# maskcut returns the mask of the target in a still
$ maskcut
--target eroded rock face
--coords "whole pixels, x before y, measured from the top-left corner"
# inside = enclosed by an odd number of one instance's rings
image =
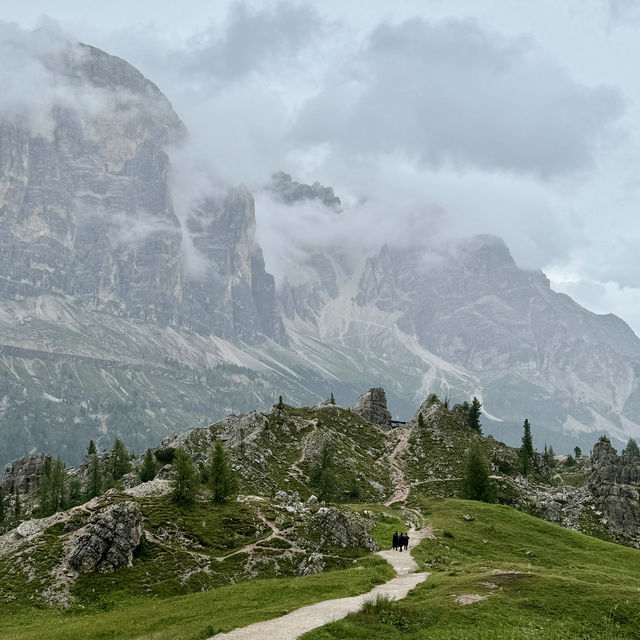
[[[312,525],[320,531],[321,537],[321,544],[327,543],[344,548],[349,547],[359,547],[374,551],[378,551],[378,545],[368,531],[365,524],[349,517],[334,507],[324,507],[319,509],[313,518]]]
[[[36,492],[40,486],[44,471],[44,468],[47,460],[52,461],[52,456],[43,454],[24,457],[13,462],[6,467],[1,485],[2,489],[7,493],[24,495]]]
[[[322,554],[315,552],[304,558],[297,568],[297,573],[300,575],[312,575],[321,573],[324,569],[325,565]]]
[[[357,401],[354,407],[354,411],[359,414],[366,420],[371,423],[390,428],[392,416],[387,407],[386,395],[383,388],[371,388],[367,393],[362,395]]]
[[[625,537],[640,542],[640,468],[629,459],[617,455],[608,438],[602,437],[594,447],[591,459],[591,465],[587,477],[588,485],[606,520],[606,524],[614,531]]]
[[[107,573],[112,572],[132,564],[134,551],[140,543],[143,533],[143,517],[141,509],[135,502],[122,502],[111,506],[91,518],[89,522],[82,530],[69,556],[68,562],[71,568],[81,573],[96,571]]]

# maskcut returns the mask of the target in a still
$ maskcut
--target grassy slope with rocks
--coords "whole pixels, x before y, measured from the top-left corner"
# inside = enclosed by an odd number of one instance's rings
[[[369,531],[381,548],[388,548],[393,530],[406,530],[412,512],[380,504],[394,493],[392,466],[400,469],[413,490],[406,506],[425,514],[440,533],[437,541],[424,541],[416,555],[435,576],[409,596],[406,610],[382,603],[367,611],[318,637],[383,637],[372,635],[338,635],[382,624],[394,627],[399,637],[422,637],[411,634],[420,629],[449,629],[451,635],[429,637],[463,637],[473,624],[490,625],[493,615],[519,638],[534,631],[541,615],[527,615],[526,603],[532,600],[539,611],[552,610],[563,588],[572,596],[584,592],[584,607],[602,612],[612,600],[602,593],[603,606],[595,606],[600,578],[595,570],[597,553],[612,559],[617,549],[624,562],[612,564],[615,580],[627,578],[624,567],[637,560],[637,552],[587,538],[517,512],[508,507],[437,499],[432,496],[459,496],[465,456],[470,443],[478,441],[491,465],[501,500],[535,511],[525,495],[534,485],[539,492],[563,482],[563,478],[523,480],[516,478],[517,452],[468,428],[458,407],[450,409],[433,397],[420,407],[425,427],[418,428],[417,414],[404,430],[385,433],[349,410],[324,405],[313,408],[296,408],[283,404],[261,413],[229,417],[221,422],[166,439],[160,448],[181,447],[203,466],[217,437],[223,440],[239,482],[241,500],[214,506],[204,485],[194,505],[177,505],[169,499],[167,481],[152,481],[162,489],[159,495],[118,486],[91,503],[55,517],[41,536],[25,540],[4,556],[0,537],[0,599],[7,614],[0,622],[0,638],[9,637],[32,620],[25,638],[43,637],[46,616],[55,615],[65,635],[47,637],[196,638],[278,615],[309,602],[367,591],[372,585],[388,579],[390,569],[361,548],[343,548],[315,531],[313,519],[322,505],[304,502],[316,491],[309,481],[325,444],[334,452],[332,501]],[[65,541],[88,521],[89,512],[124,499],[138,502],[145,517],[145,538],[130,567],[111,574],[90,573],[80,576],[66,585],[69,607],[63,612],[48,607],[42,612],[33,608],[66,600],[55,597],[57,572]],[[466,612],[480,610],[512,592],[523,596],[509,601],[514,607],[504,620],[493,610],[480,619]],[[303,559],[321,552],[325,574],[295,578]],[[462,608],[453,601],[455,590],[491,598]],[[250,599],[255,606],[228,611],[218,598]],[[489,579],[486,574],[497,570],[535,577]],[[430,601],[428,615],[411,604],[426,591]],[[586,627],[612,632],[585,613]],[[567,629],[578,630],[567,611],[559,610],[557,620],[569,619]],[[618,621],[620,606],[612,614],[623,635],[601,637],[625,637],[626,622]],[[638,587],[613,591],[621,603]],[[579,484],[581,470],[571,469],[566,478]],[[474,515],[471,523],[459,519],[461,508]],[[595,521],[587,523],[598,536],[607,537]],[[265,596],[270,588],[278,594],[272,602]],[[523,627],[513,626],[516,616],[523,616]],[[555,587],[554,578],[568,581],[566,586]],[[132,616],[140,623],[132,627],[125,623]],[[570,577],[561,572],[563,558]],[[536,592],[527,591],[531,585],[542,585]],[[180,635],[177,629],[187,628],[190,635]]]
[[[640,578],[637,571],[640,551],[596,539],[532,517],[505,506],[449,499],[415,498],[414,505],[427,515],[436,533],[436,539],[423,541],[413,554],[425,570],[433,572],[427,582],[419,586],[400,603],[378,602],[343,620],[306,634],[304,640],[327,640],[336,638],[465,640],[470,637],[482,639],[518,639],[637,638],[640,621]],[[462,519],[463,514],[471,516],[469,521]]]

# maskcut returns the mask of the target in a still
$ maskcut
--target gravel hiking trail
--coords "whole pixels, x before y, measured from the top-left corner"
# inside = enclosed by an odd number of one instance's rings
[[[403,501],[407,499],[411,490],[411,486],[406,480],[403,471],[396,462],[396,458],[404,452],[407,448],[411,432],[410,428],[398,428],[391,433],[399,433],[399,437],[398,442],[392,452],[388,457],[388,462],[391,473],[391,479],[395,488],[394,493],[389,500],[385,502],[385,506],[389,506],[394,503]]]
[[[376,553],[391,564],[396,572],[396,576],[387,582],[377,586],[367,593],[356,596],[324,601],[295,610],[281,617],[257,623],[222,634],[214,635],[210,640],[292,640],[311,630],[342,618],[351,613],[359,611],[367,601],[374,601],[380,596],[395,600],[403,599],[414,587],[426,580],[430,573],[425,572],[415,572],[418,567],[410,553],[385,550]],[[420,530],[409,529],[410,547],[415,547],[425,538],[434,536],[429,526],[423,526]]]

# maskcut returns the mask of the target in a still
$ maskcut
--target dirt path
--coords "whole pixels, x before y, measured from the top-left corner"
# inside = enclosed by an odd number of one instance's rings
[[[403,472],[396,462],[396,458],[406,450],[411,433],[411,430],[405,427],[394,430],[394,433],[400,432],[400,436],[398,442],[393,451],[388,457],[388,461],[391,472],[391,479],[395,488],[395,492],[388,501],[385,502],[385,506],[389,506],[393,503],[406,500],[409,495],[411,488],[410,484],[406,480]]]
[[[308,476],[300,469],[299,465],[306,460],[307,455],[310,443],[317,431],[318,427],[318,419],[312,420],[313,427],[311,432],[305,436],[302,445],[301,457],[291,465],[289,469],[289,474],[296,478],[308,481]]]
[[[218,634],[208,640],[273,640],[292,640],[313,629],[342,618],[361,609],[365,602],[374,600],[379,596],[387,597],[394,601],[404,598],[413,588],[427,579],[429,572],[414,573],[418,567],[410,553],[385,550],[376,554],[388,561],[396,570],[396,577],[364,594],[358,596],[329,600],[303,607],[281,617],[261,622],[223,634]],[[422,539],[432,536],[431,528],[424,527],[419,530],[410,529],[409,533],[411,547],[416,546]]]

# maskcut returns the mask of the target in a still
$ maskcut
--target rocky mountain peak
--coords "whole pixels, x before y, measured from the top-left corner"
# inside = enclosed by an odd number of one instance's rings
[[[310,185],[294,181],[291,175],[281,171],[274,173],[271,182],[268,188],[278,199],[287,204],[293,204],[308,201],[318,201],[328,207],[339,210],[341,205],[340,198],[336,197],[332,187],[323,186],[317,181]]]

